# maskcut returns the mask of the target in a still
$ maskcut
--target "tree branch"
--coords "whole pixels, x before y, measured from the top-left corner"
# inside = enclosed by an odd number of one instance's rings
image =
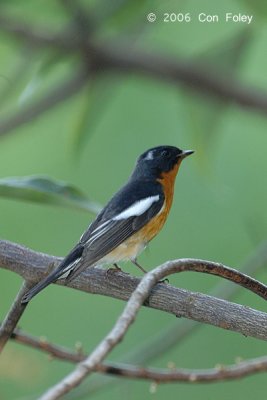
[[[223,71],[213,69],[208,65],[198,64],[173,58],[166,54],[155,53],[138,49],[129,41],[104,43],[87,40],[87,42],[72,30],[64,30],[58,34],[49,34],[47,30],[31,26],[6,16],[0,15],[0,29],[37,48],[44,47],[49,47],[70,53],[80,53],[83,66],[95,73],[110,71],[118,73],[136,73],[177,85],[182,84],[202,93],[218,97],[223,100],[232,101],[239,105],[253,108],[267,115],[267,93],[257,89],[246,87],[236,80],[225,76]],[[16,124],[12,123],[15,115],[10,116],[0,124],[0,134],[4,134],[23,123],[27,122],[57,103],[51,100],[51,105],[43,107],[42,104],[39,112],[32,112],[30,118],[27,115],[27,110],[23,111],[27,117],[20,116]],[[80,89],[82,85],[77,85],[76,92]]]
[[[46,339],[42,338],[38,338],[28,334],[28,333],[22,331],[22,330],[18,328],[11,334],[10,338],[17,342],[39,350],[48,354],[52,357],[63,361],[67,361],[72,363],[76,363],[80,362],[84,360],[86,356],[80,352],[74,352],[62,346],[56,345],[47,341]]]
[[[202,327],[197,321],[180,319],[172,322],[167,326],[162,328],[160,332],[156,332],[153,336],[143,340],[142,343],[134,347],[118,361],[125,364],[145,365],[149,362],[159,357],[174,346],[181,346],[183,341],[197,329]],[[267,241],[265,240],[256,247],[246,261],[239,267],[242,272],[252,276],[267,265]],[[108,375],[102,376],[97,375],[91,377],[90,382],[86,382],[76,391],[76,396],[85,397],[90,395],[113,384],[118,384],[118,380],[114,376]],[[231,284],[229,281],[219,281],[210,292],[209,295],[229,300],[233,299],[242,289],[240,286]]]
[[[267,340],[267,314],[241,305],[232,303],[203,294],[177,288],[167,284],[158,283],[151,293],[144,306],[146,306],[179,316],[238,332],[246,336]],[[0,266],[21,275],[27,282],[37,282],[45,276],[49,267],[52,263],[59,264],[59,258],[35,252],[22,246],[5,241],[0,241]],[[79,276],[74,281],[69,283],[68,286],[86,292],[108,296],[126,301],[128,300],[140,281],[138,278],[122,273],[107,274],[107,270],[100,268],[90,268]],[[221,264],[191,259],[183,259],[169,262],[165,264],[174,268],[183,270],[191,267],[195,270],[211,269],[210,273],[215,273],[224,267]],[[266,297],[265,286],[252,279],[249,284],[251,289],[255,289],[259,283],[259,295]],[[243,285],[248,277],[240,278],[241,274],[236,271],[236,283]],[[225,267],[225,277],[230,279],[234,270]],[[63,285],[63,280],[56,283]],[[244,278],[243,282],[237,281]]]
[[[172,366],[168,369],[147,368],[121,363],[107,362],[97,365],[93,371],[125,378],[150,380],[157,383],[182,382],[194,383],[199,382],[203,382],[207,383],[217,381],[238,379],[255,373],[267,371],[267,357],[266,356],[248,360],[242,361],[236,364],[228,366],[221,366],[211,369],[196,370],[176,368]],[[16,329],[11,337],[17,342],[42,351],[57,359],[74,363],[82,362],[86,356],[78,352],[74,352],[60,346],[50,343],[43,339],[39,339],[17,329]]]
[[[165,54],[158,54],[147,51],[146,52],[140,49],[132,49],[129,53],[128,49],[131,48],[131,43],[111,43],[107,45],[99,45],[95,48],[99,53],[98,59],[102,60],[101,64],[117,72],[130,73],[136,73],[174,84],[182,84],[202,94],[206,94],[214,96],[227,101],[231,101],[243,107],[251,107],[267,115],[267,94],[259,89],[250,88],[242,85],[236,79],[226,78],[224,72],[204,64],[198,64],[173,58]]]
[[[1,353],[5,346],[5,345],[10,337],[16,326],[26,307],[20,303],[23,296],[31,287],[31,285],[25,281],[24,281],[21,288],[16,297],[10,309],[10,310],[6,316],[0,327],[0,353]]]
[[[237,271],[233,270],[220,264],[197,260],[182,259],[182,260],[169,261],[162,265],[145,274],[141,281],[131,295],[123,311],[112,329],[106,336],[85,360],[78,364],[74,371],[69,374],[63,379],[44,393],[39,400],[55,400],[60,398],[79,385],[104,359],[111,351],[125,336],[130,326],[134,321],[140,308],[148,298],[153,287],[157,285],[158,281],[169,275],[187,270],[196,270],[200,272],[210,273],[222,276],[222,271],[225,278],[232,279],[235,275],[235,281],[243,285],[248,283],[249,277],[243,275]],[[267,287],[258,283],[259,284],[258,293],[266,298],[267,294]],[[248,286],[250,290],[255,290],[256,281],[252,282]]]

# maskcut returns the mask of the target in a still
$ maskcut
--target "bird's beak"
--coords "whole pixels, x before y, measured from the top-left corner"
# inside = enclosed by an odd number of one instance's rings
[[[183,159],[190,155],[194,153],[194,151],[192,150],[186,150],[182,152],[179,156],[179,158],[182,158]]]

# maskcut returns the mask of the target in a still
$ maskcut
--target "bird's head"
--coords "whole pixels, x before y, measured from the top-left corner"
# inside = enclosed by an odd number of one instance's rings
[[[176,175],[180,165],[181,161],[188,156],[195,152],[191,150],[182,150],[176,147],[172,146],[159,146],[150,149],[145,152],[138,158],[135,169],[133,173],[133,177],[136,178],[140,177],[145,178],[152,178],[161,179],[165,174],[172,173]]]

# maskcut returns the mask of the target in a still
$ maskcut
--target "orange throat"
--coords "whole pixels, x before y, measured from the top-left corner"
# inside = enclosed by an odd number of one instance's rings
[[[167,213],[166,218],[171,208],[171,207],[173,199],[174,191],[175,180],[182,160],[179,160],[172,170],[165,173],[162,173],[160,178],[157,179],[161,184],[163,188],[165,199],[166,205],[165,203],[165,208]]]

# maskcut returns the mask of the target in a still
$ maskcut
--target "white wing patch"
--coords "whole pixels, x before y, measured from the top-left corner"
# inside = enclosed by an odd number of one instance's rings
[[[141,215],[149,209],[153,203],[159,200],[159,195],[154,195],[156,196],[151,196],[136,202],[133,204],[128,208],[112,219],[115,220],[120,220],[127,219],[134,216],[139,216]]]
[[[103,235],[108,232],[112,225],[116,223],[113,221],[118,221],[130,218],[130,217],[139,216],[146,212],[150,208],[152,204],[158,201],[160,196],[155,194],[155,196],[151,196],[141,200],[134,203],[128,208],[123,211],[112,219],[106,221],[97,227],[92,233],[90,237],[86,242],[87,245],[92,245],[94,241]]]

